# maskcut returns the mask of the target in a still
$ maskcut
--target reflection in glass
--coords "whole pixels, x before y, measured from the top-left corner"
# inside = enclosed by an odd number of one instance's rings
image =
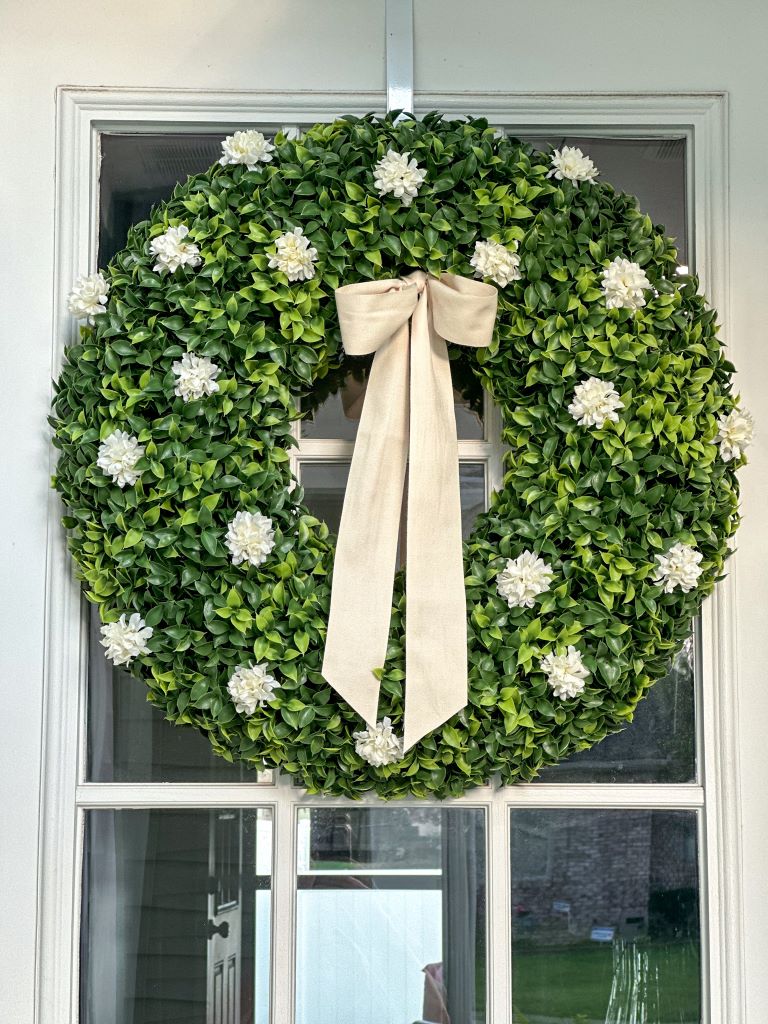
[[[590,749],[576,753],[563,762],[545,769],[536,781],[560,783],[564,782],[683,783],[694,781],[696,773],[695,730],[695,644],[692,636],[678,654],[668,675],[653,686],[637,707],[633,722],[620,732],[608,737]]]
[[[514,1024],[591,1022],[663,1024],[697,1024],[701,1021],[699,902],[696,812],[636,810],[535,810],[516,810],[511,812]]]
[[[425,1022],[437,1024],[481,1024],[485,1019],[485,821],[482,809],[394,808],[377,809],[315,808],[299,810],[297,922],[296,1024],[338,1024],[342,1021],[381,1024]]]
[[[306,415],[299,427],[302,438],[340,439],[350,441],[356,438],[372,357],[345,357],[343,371],[316,386],[315,394],[301,403]],[[464,358],[461,362],[451,361],[451,368],[454,384],[454,405],[458,438],[462,440],[483,439],[484,435],[482,386],[469,368]],[[347,376],[341,376],[348,367]]]
[[[267,810],[98,810],[87,812],[82,912],[80,1021],[89,1024],[268,1024],[269,998],[271,847],[271,812]]]
[[[349,470],[349,462],[324,462],[304,461],[299,468],[299,478],[304,491],[304,502],[313,514],[326,523],[332,532],[338,533]],[[485,467],[483,463],[462,462],[459,467],[462,525],[463,537],[467,538],[471,532],[476,518],[486,507]],[[402,543],[405,530],[405,513],[403,513]]]

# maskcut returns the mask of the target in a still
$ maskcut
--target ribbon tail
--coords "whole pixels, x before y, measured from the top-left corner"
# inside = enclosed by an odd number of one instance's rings
[[[384,666],[390,626],[393,589],[408,442],[408,329],[407,322],[376,352],[366,394],[346,490],[335,556],[331,602],[322,673],[326,680],[369,725],[376,725],[380,684],[373,671]]]
[[[462,709],[467,704],[467,632],[457,440],[450,366],[446,343],[432,328],[425,291],[413,316],[411,352],[411,428],[408,508],[408,541],[406,621],[406,680],[404,746],[405,751]]]

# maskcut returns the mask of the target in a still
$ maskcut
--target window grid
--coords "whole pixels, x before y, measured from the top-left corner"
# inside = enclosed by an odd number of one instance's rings
[[[560,808],[670,808],[697,811],[701,889],[701,950],[704,1020],[708,1020],[708,921],[710,912],[707,883],[705,793],[700,770],[696,784],[521,784],[505,788],[483,787],[469,795],[446,801],[403,800],[397,806],[441,806],[453,804],[484,809],[486,816],[487,853],[486,884],[495,897],[488,901],[487,940],[487,1024],[504,1024],[512,1019],[512,926],[510,848],[510,810],[523,807]],[[80,697],[79,766],[75,798],[80,864],[85,813],[92,808],[265,807],[273,813],[272,951],[282,951],[271,959],[270,1019],[276,1024],[292,1024],[295,1006],[295,972],[296,872],[298,848],[298,811],[301,806],[350,807],[381,806],[376,797],[366,796],[358,801],[307,795],[287,777],[261,776],[256,783],[86,783],[86,699]],[[503,477],[503,450],[499,410],[485,397],[485,441],[459,441],[459,460],[485,464],[486,502]],[[303,462],[350,461],[354,444],[328,439],[299,439],[291,463],[297,477]],[[699,678],[701,666],[697,660],[697,766],[702,763],[705,725],[699,714]],[[610,136],[617,133],[609,128],[588,132]],[[92,217],[91,251],[98,217]],[[281,126],[294,136],[300,129],[294,126]],[[712,741],[712,726],[709,722],[706,739]],[[79,883],[75,885],[75,898],[79,898]],[[679,128],[668,133],[679,138]],[[526,128],[525,135],[537,134]]]

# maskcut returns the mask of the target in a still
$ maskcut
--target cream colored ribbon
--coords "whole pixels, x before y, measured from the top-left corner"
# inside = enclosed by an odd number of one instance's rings
[[[344,348],[348,355],[374,354],[345,496],[335,556],[332,593],[323,668],[324,677],[370,726],[376,723],[380,684],[373,672],[384,665],[389,633],[403,491],[408,466],[406,656],[404,746],[407,750],[467,704],[467,638],[457,440],[450,367],[446,341],[477,348],[490,344],[496,316],[497,290],[489,284],[447,274],[438,279],[417,270],[408,277],[342,286],[335,293]]]

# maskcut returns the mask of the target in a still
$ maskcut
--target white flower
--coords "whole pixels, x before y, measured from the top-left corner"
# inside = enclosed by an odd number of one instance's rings
[[[276,268],[286,274],[289,281],[308,280],[314,277],[315,269],[313,265],[317,259],[317,250],[309,245],[309,239],[303,236],[303,229],[299,227],[278,237],[276,241],[276,254],[269,259],[269,268]]]
[[[586,181],[593,182],[599,173],[593,162],[588,156],[584,155],[581,149],[564,145],[562,150],[555,149],[551,157],[552,168],[546,176],[554,177],[558,180],[567,179],[576,182]]]
[[[169,228],[165,233],[154,238],[150,243],[150,252],[158,259],[152,269],[161,274],[168,272],[173,273],[181,266],[197,267],[202,262],[197,244],[184,240],[189,233],[189,229],[184,225]]]
[[[625,408],[618,393],[611,382],[594,377],[590,377],[579,384],[575,387],[573,401],[568,407],[569,412],[579,425],[588,426],[603,427],[607,421],[618,422],[619,417],[617,410]]]
[[[670,593],[677,587],[686,593],[694,589],[703,570],[699,564],[704,556],[692,546],[684,543],[678,542],[670,548],[667,553],[654,556],[659,563],[652,581],[664,584],[663,588],[665,593]]]
[[[406,152],[401,154],[389,149],[384,157],[377,162],[374,168],[374,184],[379,191],[379,195],[383,196],[390,193],[401,200],[403,206],[410,206],[426,176],[426,170],[418,167],[415,159],[408,160],[410,153]]]
[[[70,313],[78,317],[90,317],[106,312],[106,305],[110,288],[109,284],[101,273],[95,273],[90,275],[79,277],[76,282],[68,298],[68,308]]]
[[[138,438],[121,430],[116,430],[107,437],[99,446],[98,453],[97,466],[106,474],[112,477],[113,481],[121,488],[134,485],[142,473],[135,471],[135,464],[144,456],[145,448],[138,443]]]
[[[471,266],[475,269],[475,276],[481,278],[489,278],[501,287],[522,277],[519,269],[520,259],[515,250],[507,248],[499,243],[492,241],[476,241],[475,250],[470,262]]]
[[[565,654],[557,654],[551,653],[544,657],[540,663],[540,669],[548,676],[548,683],[556,697],[562,699],[575,697],[585,689],[585,680],[591,675],[583,663],[581,654],[576,647],[569,645]]]
[[[517,558],[507,560],[505,568],[497,577],[497,591],[506,600],[510,607],[532,608],[536,597],[548,590],[554,576],[551,567],[530,550],[524,550]]]
[[[116,666],[127,665],[137,657],[150,653],[147,642],[153,636],[153,628],[148,626],[138,613],[134,613],[126,620],[126,614],[121,614],[117,621],[103,625],[100,630],[102,638],[100,642],[105,649],[107,658]]]
[[[353,733],[353,737],[356,741],[356,753],[372,765],[377,767],[394,763],[401,759],[403,755],[403,745],[402,740],[395,736],[390,718],[385,717],[382,722],[365,730]]]
[[[227,687],[238,713],[248,715],[253,715],[258,707],[262,706],[272,698],[273,691],[277,684],[275,678],[269,673],[266,664],[250,664],[238,667],[229,680]]]
[[[174,394],[187,402],[199,399],[217,392],[219,388],[216,378],[221,371],[219,367],[209,359],[187,351],[183,356],[181,361],[172,363],[172,369],[177,378]]]
[[[651,289],[651,284],[645,273],[638,264],[618,256],[604,268],[602,286],[608,309],[617,308],[626,308],[634,311],[646,304],[644,290]]]
[[[754,418],[750,412],[735,407],[730,413],[720,418],[717,423],[718,431],[715,441],[720,441],[720,454],[722,459],[727,462],[741,457],[744,451],[754,439]]]
[[[267,558],[275,543],[272,519],[257,513],[240,511],[228,525],[226,544],[232,556],[233,564],[238,565],[245,561],[254,566],[261,565]]]
[[[254,129],[250,129],[236,132],[222,141],[222,155],[219,162],[222,166],[244,164],[250,172],[254,170],[259,162],[268,163],[272,161],[272,154],[275,148],[265,137],[262,132]]]

